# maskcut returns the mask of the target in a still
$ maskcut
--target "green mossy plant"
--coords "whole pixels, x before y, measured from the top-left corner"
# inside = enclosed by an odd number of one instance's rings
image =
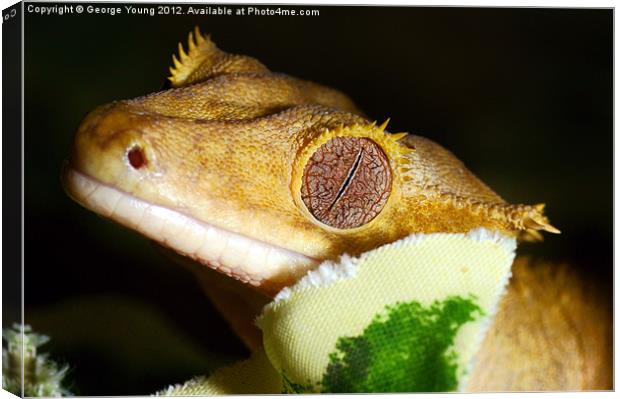
[[[18,396],[45,397],[54,397],[72,395],[69,391],[62,386],[62,382],[68,372],[68,366],[61,366],[49,359],[47,354],[36,353],[38,348],[50,340],[48,336],[32,332],[31,327],[27,325],[14,324],[11,328],[3,329],[2,335],[6,348],[3,344],[2,361],[2,388]],[[24,379],[22,393],[22,366]]]

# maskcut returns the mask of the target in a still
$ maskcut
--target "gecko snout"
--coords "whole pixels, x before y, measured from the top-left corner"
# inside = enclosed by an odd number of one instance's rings
[[[127,151],[127,159],[131,167],[135,169],[140,169],[146,166],[147,160],[143,148],[139,145],[133,144]]]
[[[67,164],[69,168],[92,178],[102,183],[121,188],[126,191],[131,191],[138,181],[144,179],[155,171],[155,157],[144,132],[148,127],[144,116],[129,109],[125,104],[118,102],[99,107],[85,117],[79,126],[73,139],[72,148]]]

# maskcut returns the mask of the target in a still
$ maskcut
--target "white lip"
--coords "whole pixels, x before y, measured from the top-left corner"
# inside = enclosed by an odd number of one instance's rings
[[[318,261],[301,254],[226,230],[201,221],[175,210],[154,204],[112,187],[67,166],[64,172],[64,185],[70,196],[86,207],[108,218],[137,231],[159,243],[199,262],[237,279],[255,286],[270,285],[287,285],[295,281],[309,270],[317,265]]]

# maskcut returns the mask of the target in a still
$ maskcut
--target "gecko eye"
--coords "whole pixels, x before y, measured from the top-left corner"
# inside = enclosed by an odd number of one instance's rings
[[[135,169],[139,169],[146,165],[146,158],[143,151],[141,147],[136,145],[130,148],[127,153],[127,158],[131,166]]]
[[[389,197],[391,190],[392,175],[388,159],[380,146],[370,139],[353,137],[337,137],[320,146],[309,160],[304,170],[301,189],[302,200],[312,215],[321,222],[334,228],[347,229],[358,227],[370,222],[381,212]]]

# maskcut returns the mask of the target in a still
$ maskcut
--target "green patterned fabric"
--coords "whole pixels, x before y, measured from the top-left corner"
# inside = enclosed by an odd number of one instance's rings
[[[442,392],[464,390],[474,357],[509,278],[516,245],[515,239],[482,229],[465,234],[417,234],[365,253],[356,259],[344,255],[339,262],[326,262],[303,278],[294,286],[283,290],[265,309],[257,322],[263,332],[263,349],[256,352],[249,360],[179,386],[170,387],[158,394],[173,395],[193,395],[247,393],[320,393],[413,392]]]

